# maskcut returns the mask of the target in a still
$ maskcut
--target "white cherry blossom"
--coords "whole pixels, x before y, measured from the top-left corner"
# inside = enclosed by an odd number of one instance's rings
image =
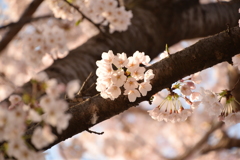
[[[151,90],[152,88],[151,84],[148,82],[143,82],[139,84],[139,90],[142,95],[142,96],[146,96],[147,92]]]
[[[185,95],[185,96],[189,96],[192,92],[190,86],[186,84],[182,85],[180,89],[181,93]]]
[[[56,136],[53,134],[52,134],[50,126],[44,126],[44,128],[42,128],[38,127],[34,130],[33,135],[31,139],[32,142],[37,149],[41,149],[46,146],[52,142],[56,139]]]
[[[240,112],[236,112],[238,113],[231,113],[226,117],[225,117],[223,121],[224,121],[227,127],[234,125],[238,123],[240,123]]]
[[[128,68],[128,71],[132,72],[138,68],[140,63],[139,64],[139,60],[134,58],[135,57],[129,57],[128,59],[129,61],[126,67]]]
[[[133,71],[131,75],[131,76],[137,80],[140,80],[144,78],[144,73],[146,69],[143,67],[139,67]]]
[[[80,87],[79,80],[73,80],[69,82],[68,83],[66,88],[66,92],[68,96],[70,99],[74,98],[74,94],[79,91]]]
[[[175,93],[174,92],[170,94],[159,104],[159,105],[152,110],[148,111],[150,116],[154,119],[160,121],[172,122],[173,123],[177,122],[184,121],[192,114],[192,110],[190,109],[184,109],[179,99],[178,100],[179,96]],[[153,104],[155,102],[156,96],[154,96],[153,100]]]
[[[144,81],[147,82],[154,78],[154,74],[152,69],[150,69],[146,71],[144,75]]]
[[[124,88],[127,89],[134,89],[138,87],[138,83],[136,79],[132,77],[130,77],[130,79],[129,77],[124,85]]]
[[[112,81],[114,84],[115,85],[119,87],[123,85],[125,82],[127,78],[124,74],[124,71],[120,70],[121,71],[114,71],[111,77]]]
[[[113,63],[117,68],[124,67],[127,65],[129,60],[128,61],[126,53],[120,53],[122,54],[118,53],[117,56],[116,55],[113,61]]]
[[[138,90],[134,89],[127,89],[129,90],[125,90],[124,95],[128,95],[128,98],[130,102],[134,102],[138,96],[139,98],[140,96],[140,94]]]
[[[113,63],[114,57],[114,55],[112,51],[110,50],[106,53],[107,52],[103,52],[102,56],[102,60],[107,63],[109,64]]]
[[[146,53],[137,51],[133,54],[133,58],[139,60],[137,61],[145,65],[148,65],[150,61],[150,57],[144,54]]]
[[[124,95],[128,95],[127,91],[134,90],[130,92],[129,91],[131,102],[136,99],[140,95],[139,90],[144,97],[147,92],[151,90],[152,86],[151,87],[150,81],[154,76],[152,69],[147,71],[144,67],[140,67],[140,61],[148,63],[150,60],[148,56],[145,56],[145,53],[141,52],[135,51],[134,56],[127,58],[125,53],[117,54],[115,57],[111,51],[107,52],[104,52],[102,56],[103,59],[96,62],[98,67],[96,71],[96,75],[98,76],[96,84],[96,90],[100,92],[101,97],[105,98],[109,98],[113,100],[121,95],[121,88],[125,89]],[[138,84],[141,83],[141,86]],[[135,97],[133,96],[135,93]]]
[[[115,85],[113,85],[109,87],[107,91],[108,93],[111,97],[108,97],[113,100],[118,97],[121,93],[121,91],[119,87]]]
[[[9,101],[10,101],[12,105],[14,105],[22,101],[22,98],[18,95],[12,95],[9,97]]]

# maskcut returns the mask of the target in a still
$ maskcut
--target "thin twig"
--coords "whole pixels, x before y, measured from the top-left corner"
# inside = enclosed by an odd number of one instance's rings
[[[5,34],[0,42],[0,54],[4,52],[2,52],[5,48],[17,34],[21,29],[21,28],[25,25],[20,23],[19,25],[16,25],[10,28],[8,32]],[[43,1],[44,0],[36,0],[32,1],[21,16],[18,22],[22,22],[20,21],[27,19],[25,18],[30,18],[40,5]]]
[[[77,12],[81,14],[83,18],[87,19],[89,21],[97,28],[98,28],[98,30],[102,33],[104,32],[100,29],[100,25],[99,25],[95,23],[89,18],[81,11],[78,9],[80,8],[74,5],[68,1],[66,0],[62,0],[65,2],[70,6],[74,8]]]
[[[21,25],[19,24],[24,25],[31,22],[37,21],[43,19],[45,19],[53,17],[53,15],[49,15],[51,14],[37,17],[24,19],[20,20],[17,22],[13,22],[3,26],[0,26],[0,30],[3,29],[10,27],[12,27],[16,25]]]
[[[104,132],[100,132],[92,131],[88,129],[86,129],[86,131],[92,134],[95,134],[100,135],[104,134]]]
[[[91,89],[95,86],[96,86],[96,83],[92,83],[90,87],[89,87],[81,93],[85,95],[87,92],[87,91]]]
[[[81,95],[82,92],[86,84],[93,75],[93,72],[91,72],[83,83],[77,94],[77,95]]]
[[[234,86],[230,91],[233,91],[236,87],[240,80],[240,78],[238,78],[238,79]]]

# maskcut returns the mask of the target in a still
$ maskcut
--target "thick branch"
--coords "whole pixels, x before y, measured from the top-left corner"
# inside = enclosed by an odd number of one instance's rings
[[[2,53],[1,51],[3,51],[8,44],[15,36],[21,29],[24,25],[26,23],[21,23],[18,25],[14,26],[10,28],[8,32],[4,35],[0,43],[0,54]],[[21,16],[18,22],[16,23],[23,21],[25,21],[27,19],[31,18],[31,17],[36,10],[43,1],[44,0],[35,0],[30,3],[30,4]]]
[[[79,133],[86,130],[96,124],[91,124],[91,119],[94,113],[99,117],[97,123],[101,122],[112,117],[145,100],[149,100],[152,95],[161,90],[171,85],[171,84],[184,77],[191,74],[202,70],[224,61],[231,61],[232,56],[240,52],[240,30],[239,26],[234,28],[230,29],[230,32],[225,31],[214,36],[201,40],[195,44],[175,54],[168,58],[166,58],[161,61],[150,66],[149,69],[153,69],[155,76],[153,80],[151,81],[153,90],[149,92],[146,97],[137,98],[136,102],[130,103],[126,96],[121,96],[113,101],[106,99],[101,98],[99,95],[90,98],[78,105],[70,108],[68,112],[72,114],[73,118],[70,120],[68,128],[59,135],[56,141],[44,149],[47,149],[58,143]],[[31,135],[35,127],[28,130],[27,135]]]
[[[240,3],[224,3],[224,5],[219,4],[199,5],[194,5],[189,9],[184,10],[175,8],[175,6],[167,8],[161,5],[160,1],[150,0],[152,1],[145,1],[144,7],[138,6],[132,9],[133,15],[132,24],[127,31],[122,33],[116,32],[113,34],[100,34],[92,38],[83,45],[71,51],[67,57],[63,59],[54,62],[54,64],[46,70],[49,76],[49,77],[58,78],[58,80],[65,83],[72,79],[79,79],[83,82],[84,80],[90,72],[96,69],[95,61],[101,59],[101,54],[111,49],[116,53],[126,52],[129,56],[137,50],[144,52],[152,58],[156,57],[161,52],[164,50],[166,43],[170,46],[178,42],[183,39],[199,37],[217,33],[227,28],[226,23],[229,23],[229,26],[236,26],[240,15],[237,12],[240,7]],[[179,27],[175,25],[179,23]]]
[[[218,33],[228,28],[228,24],[230,28],[238,25],[238,19],[240,19],[240,14],[237,12],[240,7],[240,3],[225,2],[219,3],[212,3],[204,5],[194,5],[186,10],[185,8],[188,4],[187,2],[183,1],[182,5],[180,5],[184,7],[180,8],[177,4],[177,6],[173,6],[173,10],[179,14],[171,14],[165,18],[168,18],[170,22],[165,27],[164,25],[166,31],[166,27],[170,31],[166,33],[166,40],[168,44],[175,43],[179,41],[179,39],[190,39],[198,37],[203,37]]]

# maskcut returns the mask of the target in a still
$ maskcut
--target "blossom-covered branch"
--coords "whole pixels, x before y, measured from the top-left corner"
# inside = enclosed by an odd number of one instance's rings
[[[20,23],[20,24],[11,28],[4,36],[0,42],[0,55],[1,53],[1,52],[15,36],[21,29],[25,24],[26,23]],[[35,0],[31,2],[28,7],[21,16],[18,22],[24,21],[25,19],[30,18],[40,5],[43,1],[44,0]]]
[[[121,96],[113,101],[109,99],[104,99],[98,95],[97,95],[82,102],[80,104],[70,108],[68,112],[72,114],[72,119],[70,120],[68,128],[60,134],[56,134],[58,139],[54,142],[45,148],[45,150],[56,144],[66,139],[71,137],[76,134],[86,130],[94,125],[112,117],[145,100],[149,100],[152,95],[161,90],[171,85],[171,84],[184,77],[202,70],[224,61],[227,61],[231,63],[232,57],[240,52],[240,36],[240,29],[238,26],[227,31],[224,31],[214,36],[201,40],[195,44],[162,60],[158,62],[147,68],[152,69],[155,75],[154,79],[152,79],[151,84],[153,89],[147,93],[145,97],[136,98],[138,99],[134,102],[130,103],[126,96]],[[32,127],[26,134],[31,135],[36,127]],[[92,119],[95,117],[94,123],[92,123]]]
[[[21,25],[19,24],[24,25],[27,23],[28,23],[44,19],[51,18],[54,16],[50,14],[48,14],[46,15],[41,16],[37,17],[29,18],[22,20],[17,21],[19,22],[13,22],[6,25],[0,26],[0,30],[3,29],[10,27],[16,26],[17,25]]]
[[[90,22],[97,28],[99,28],[97,29],[101,32],[103,31],[100,29],[98,24],[96,24],[82,12],[80,11],[78,7],[74,5],[67,0],[63,0],[63,1],[76,10],[82,17],[86,19]]]

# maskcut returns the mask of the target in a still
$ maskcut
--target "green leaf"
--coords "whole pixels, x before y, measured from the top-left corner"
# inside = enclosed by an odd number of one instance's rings
[[[25,104],[29,104],[31,101],[31,96],[28,94],[24,94],[22,97],[23,101]]]
[[[170,52],[169,51],[168,45],[166,44],[165,49],[169,55]]]
[[[83,21],[80,19],[77,21],[76,21],[75,25],[77,26]]]

